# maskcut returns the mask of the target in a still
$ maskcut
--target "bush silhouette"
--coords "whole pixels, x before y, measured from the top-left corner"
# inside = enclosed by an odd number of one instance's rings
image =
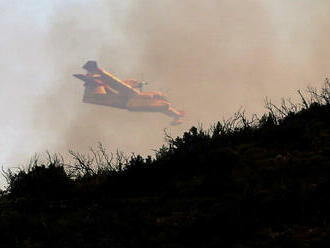
[[[70,179],[66,173],[64,167],[59,162],[55,161],[54,162],[50,161],[50,162],[47,166],[43,164],[38,165],[38,161],[36,158],[35,161],[32,161],[28,170],[21,169],[17,174],[13,173],[10,171],[6,174],[8,183],[8,190],[13,197],[26,196],[50,197],[61,198],[67,192],[70,187]]]
[[[309,97],[298,91],[302,103],[295,104],[287,100],[276,106],[266,99],[267,113],[260,118],[254,116],[249,120],[243,111],[239,111],[231,118],[217,123],[208,130],[193,126],[180,137],[173,138],[165,132],[167,143],[155,152],[155,157],[144,158],[138,155],[125,156],[122,152],[107,153],[101,144],[89,154],[71,153],[73,161],[65,163],[57,159],[49,159],[49,163],[40,163],[35,159],[27,170],[22,169],[16,173],[9,171],[5,173],[9,183],[6,191],[0,194],[0,232],[3,236],[2,247],[131,247],[272,247],[330,247],[330,196],[330,85],[327,79],[322,90],[308,89]]]

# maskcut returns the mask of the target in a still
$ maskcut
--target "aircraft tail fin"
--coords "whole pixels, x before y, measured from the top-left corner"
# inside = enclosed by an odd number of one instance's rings
[[[97,62],[95,61],[89,61],[82,67],[85,69],[90,73],[96,74],[95,73],[99,72],[99,68],[97,66]]]

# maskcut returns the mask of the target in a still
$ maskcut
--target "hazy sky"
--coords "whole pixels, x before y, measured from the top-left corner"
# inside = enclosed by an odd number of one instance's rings
[[[294,97],[297,89],[303,89],[308,85],[319,86],[330,70],[329,51],[330,37],[329,33],[330,19],[329,12],[330,4],[329,0],[301,0],[297,1],[277,0],[181,0],[138,0],[54,0],[50,1],[36,0],[23,1],[15,0],[8,1],[0,0],[0,52],[1,56],[0,111],[0,162],[5,168],[24,164],[34,153],[48,150],[52,152],[64,152],[70,149],[85,151],[100,141],[111,150],[119,149],[129,153],[152,154],[163,142],[163,131],[166,127],[174,137],[200,122],[206,127],[217,120],[227,117],[242,106],[249,112],[263,113],[263,101],[266,96],[278,101],[282,97]],[[176,108],[184,110],[187,116],[184,124],[177,127],[168,127],[169,118],[157,113],[134,113],[122,110],[81,103],[83,84],[71,74],[84,72],[80,67],[89,59],[97,60],[100,66],[121,78],[131,78],[144,79],[151,84],[144,90],[164,90]]]

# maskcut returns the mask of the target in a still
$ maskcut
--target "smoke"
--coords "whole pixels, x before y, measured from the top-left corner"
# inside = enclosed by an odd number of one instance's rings
[[[69,149],[85,151],[99,141],[111,150],[149,154],[163,143],[163,131],[166,127],[174,137],[192,126],[201,123],[207,128],[211,123],[230,115],[242,106],[249,112],[263,113],[263,101],[266,96],[278,101],[282,97],[294,97],[297,89],[304,89],[308,84],[319,85],[329,70],[329,16],[327,12],[330,3],[325,0],[277,1],[240,0],[176,1],[172,0],[156,1],[147,0],[133,1],[100,0],[96,1],[54,1],[51,5],[39,0],[30,1],[28,5],[22,5],[18,0],[0,4],[0,24],[4,34],[0,39],[2,59],[0,63],[2,78],[0,94],[2,103],[0,107],[1,118],[0,123],[2,132],[0,137],[1,161],[7,167],[27,159],[35,152],[49,151],[54,152],[65,152]],[[159,113],[140,113],[81,103],[83,85],[71,74],[84,72],[80,67],[89,59],[97,60],[100,66],[122,79],[129,78],[142,79],[150,83],[144,90],[161,90],[167,93],[175,108],[184,110],[187,116],[184,124],[174,128],[168,126],[169,118]]]

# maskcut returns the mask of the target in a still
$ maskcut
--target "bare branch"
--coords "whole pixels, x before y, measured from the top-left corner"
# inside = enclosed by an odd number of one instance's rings
[[[299,89],[298,91],[297,89],[298,94],[299,94],[306,109],[309,107],[309,106],[306,100],[305,99],[305,98]]]

